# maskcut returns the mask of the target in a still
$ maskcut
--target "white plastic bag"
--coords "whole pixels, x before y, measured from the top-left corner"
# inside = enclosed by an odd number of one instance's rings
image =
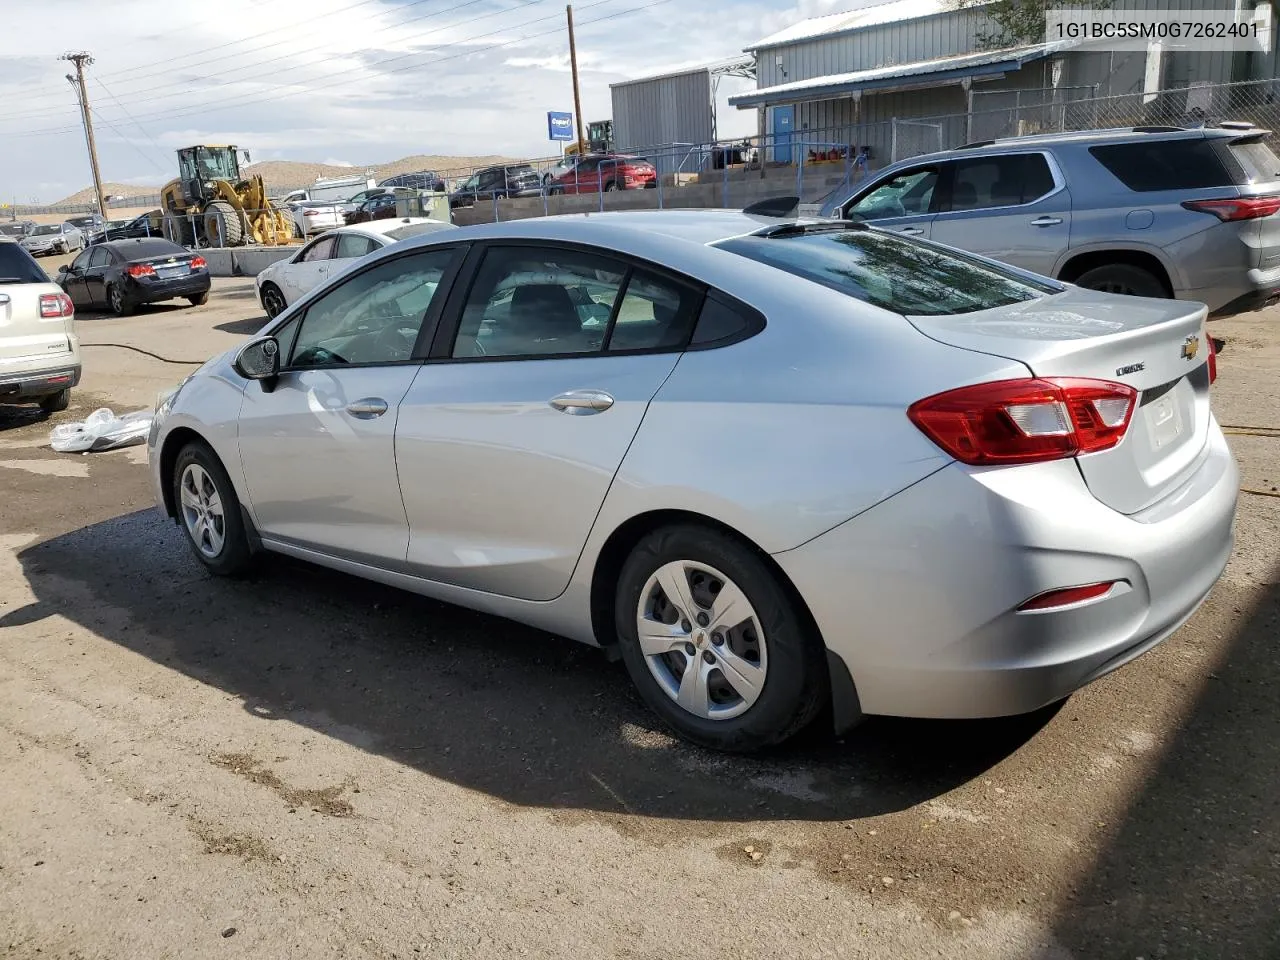
[[[99,452],[141,443],[146,441],[153,415],[152,410],[142,410],[117,418],[110,408],[100,408],[88,416],[84,422],[61,424],[53,428],[50,435],[50,444],[55,452]]]

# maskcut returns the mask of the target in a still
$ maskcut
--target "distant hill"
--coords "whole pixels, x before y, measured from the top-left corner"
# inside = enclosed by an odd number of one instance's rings
[[[246,170],[263,176],[268,188],[273,190],[301,188],[321,177],[332,177],[362,174],[367,167],[273,160],[252,164]],[[514,162],[514,158],[498,156],[458,156],[416,155],[385,163],[369,165],[379,180],[399,174],[429,170],[448,175],[459,175],[474,167],[506,162]],[[155,185],[130,185],[115,183],[103,183],[104,191],[110,196],[139,197],[157,194],[164,184],[158,181]],[[60,204],[92,204],[94,191],[89,187],[56,202]]]

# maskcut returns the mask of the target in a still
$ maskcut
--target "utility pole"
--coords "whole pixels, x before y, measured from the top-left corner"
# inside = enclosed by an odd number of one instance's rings
[[[589,144],[586,144],[583,131],[583,124],[580,95],[572,5],[568,4],[566,7],[574,100],[576,125],[578,141],[581,148],[589,150]]]
[[[94,60],[88,52],[66,53],[58,59],[75,63],[76,75],[66,74],[66,79],[75,87],[80,105],[98,210],[101,217],[105,220],[107,207],[103,191],[84,73],[85,66],[92,64]]]

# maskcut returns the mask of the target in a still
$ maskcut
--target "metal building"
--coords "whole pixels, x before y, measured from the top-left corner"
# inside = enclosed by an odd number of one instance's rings
[[[701,148],[717,139],[716,96],[719,80],[726,76],[743,76],[754,79],[754,57],[739,56],[734,58],[659,75],[611,84],[614,141],[619,152],[644,154],[655,153],[650,158],[657,164],[661,173],[672,173],[678,164],[679,147]]]
[[[979,139],[1073,126],[1107,125],[1108,110],[1118,117],[1141,110],[1163,90],[1275,76],[1274,53],[1271,63],[1242,62],[1243,54],[1156,51],[1112,54],[1074,49],[1070,43],[1037,43],[990,49],[984,38],[1001,33],[981,2],[958,8],[955,0],[895,0],[878,5],[806,20],[754,43],[747,51],[757,59],[757,89],[729,99],[731,106],[760,111],[759,133],[768,144],[767,160],[789,164],[800,150],[819,159],[830,152],[869,149],[873,164]],[[1259,0],[1117,0],[1115,8],[1150,10],[1235,10],[1248,19]],[[1184,94],[1177,111],[1191,115],[1194,96]],[[1164,113],[1149,122],[1172,122],[1168,105],[1159,104]]]

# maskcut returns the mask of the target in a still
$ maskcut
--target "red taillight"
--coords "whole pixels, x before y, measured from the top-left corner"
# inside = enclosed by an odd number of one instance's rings
[[[982,383],[953,390],[915,402],[907,412],[913,423],[953,458],[970,465],[1011,465],[1054,460],[1105,450],[1117,445],[1126,433],[1139,393],[1129,385],[1099,380],[1068,378],[1039,378]]]
[[[1208,342],[1207,363],[1209,382],[1212,385],[1216,380],[1217,375],[1216,354],[1216,348],[1214,340],[1212,336],[1206,336]]]
[[[1027,611],[1035,611],[1068,606],[1101,597],[1111,591],[1118,581],[1110,581],[1088,585],[1052,590],[1038,595],[1026,601],[1017,608],[1018,612]]]
[[[207,261],[201,256],[198,255],[193,257],[189,263],[190,269],[194,270],[207,268]]]
[[[1181,203],[1184,208],[1198,212],[1210,213],[1223,221],[1236,221],[1263,218],[1280,212],[1280,196],[1262,196],[1221,199],[1188,201]]]
[[[56,294],[40,294],[39,299],[40,318],[49,319],[74,316],[74,305],[68,296],[64,293]]]
[[[155,269],[150,264],[132,264],[127,267],[126,271],[129,276],[136,278],[147,276],[155,276]]]

